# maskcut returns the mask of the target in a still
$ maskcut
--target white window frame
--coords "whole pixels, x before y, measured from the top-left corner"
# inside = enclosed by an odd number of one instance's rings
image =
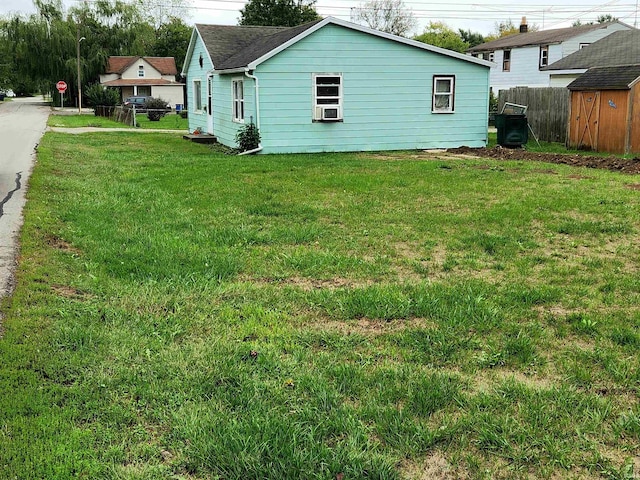
[[[511,62],[512,62],[511,49],[505,49],[507,50],[503,50],[502,71],[506,72],[510,72]],[[506,58],[508,55],[508,59]]]
[[[244,84],[244,78],[240,77],[232,79],[231,85],[232,91],[232,114],[233,122],[240,123],[245,123],[245,107]]]
[[[545,67],[549,65],[549,46],[547,45],[545,46],[540,46],[539,61],[539,68],[541,68]]]
[[[432,113],[437,114],[446,114],[455,113],[455,75],[436,75],[433,77],[432,92]],[[436,108],[436,98],[441,96],[445,96],[449,97],[448,108]],[[448,91],[444,92],[437,92],[437,84],[444,81],[449,82],[450,87]]]
[[[194,111],[199,113],[202,112],[202,83],[201,79],[193,79],[194,105]]]
[[[138,69],[138,77],[140,78],[144,78],[145,76],[144,66],[142,65],[140,65]]]
[[[344,81],[342,73],[314,73],[312,76],[312,90],[313,106],[312,115],[313,121],[328,122],[343,121],[343,87]],[[338,89],[338,95],[334,95],[330,96],[326,95],[318,95],[318,85],[317,81],[322,78],[339,78]],[[338,114],[336,119],[323,119],[321,114],[324,107],[333,108],[338,108]],[[331,103],[321,102],[322,100],[334,102],[336,103]],[[332,84],[331,85],[336,86],[336,84]]]

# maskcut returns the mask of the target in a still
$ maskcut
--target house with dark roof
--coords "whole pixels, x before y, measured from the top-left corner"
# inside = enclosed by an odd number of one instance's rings
[[[634,65],[623,65],[592,68],[568,85],[571,96],[569,118],[569,147],[615,153],[640,153],[640,62]]]
[[[189,130],[212,134],[224,145],[235,147],[237,131],[251,122],[260,130],[261,142],[257,150],[263,153],[281,153],[442,148],[464,146],[478,147],[486,145],[490,62],[329,17],[297,27],[285,28],[279,27],[195,25],[186,57],[183,74],[186,78],[189,112]]]
[[[105,74],[100,74],[100,82],[103,86],[116,88],[120,89],[122,99],[132,96],[150,96],[164,99],[174,108],[178,105],[184,105],[184,84],[176,81],[177,70],[174,57],[117,56],[110,56],[108,60]]]
[[[523,17],[519,33],[501,38],[475,46],[469,49],[467,53],[476,57],[491,60],[494,64],[491,69],[490,80],[491,87],[496,94],[499,90],[503,90],[519,86],[534,87],[550,87],[550,73],[545,67],[617,31],[633,29],[631,27],[619,21],[557,29],[534,31],[530,31],[525,17]]]
[[[640,64],[640,30],[632,29],[616,32],[581,49],[574,53],[563,58],[543,69],[550,73],[550,87],[565,87],[592,67],[610,67],[636,64]]]

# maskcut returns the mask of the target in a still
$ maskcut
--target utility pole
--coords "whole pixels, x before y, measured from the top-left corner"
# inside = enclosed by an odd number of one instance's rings
[[[80,37],[79,29],[79,25],[77,25],[77,73],[78,95],[78,113],[81,114],[82,112],[82,97],[81,76],[80,53],[80,45],[81,41],[85,40],[85,37]]]

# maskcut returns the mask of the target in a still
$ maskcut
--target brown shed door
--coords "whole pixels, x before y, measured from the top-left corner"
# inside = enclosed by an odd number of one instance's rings
[[[640,84],[636,84],[633,88],[633,93],[631,97],[632,105],[631,121],[630,129],[631,127],[630,138],[630,152],[636,154],[640,154]]]
[[[626,145],[628,129],[629,101],[629,90],[609,90],[600,92],[600,108],[598,116],[598,151],[614,153],[626,153]]]
[[[597,148],[600,95],[600,91],[584,91],[586,92],[574,91],[572,97],[572,104],[571,108],[572,114],[571,122],[570,143],[577,148],[589,149],[596,150]]]

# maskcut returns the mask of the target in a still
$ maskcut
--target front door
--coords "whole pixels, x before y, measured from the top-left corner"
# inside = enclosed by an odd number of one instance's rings
[[[600,91],[576,91],[572,97],[572,117],[571,121],[572,129],[570,139],[572,145],[579,149],[585,149],[596,150],[598,146],[598,125],[600,106]]]
[[[207,133],[213,134],[213,104],[212,100],[213,94],[213,76],[209,76],[207,79]]]

